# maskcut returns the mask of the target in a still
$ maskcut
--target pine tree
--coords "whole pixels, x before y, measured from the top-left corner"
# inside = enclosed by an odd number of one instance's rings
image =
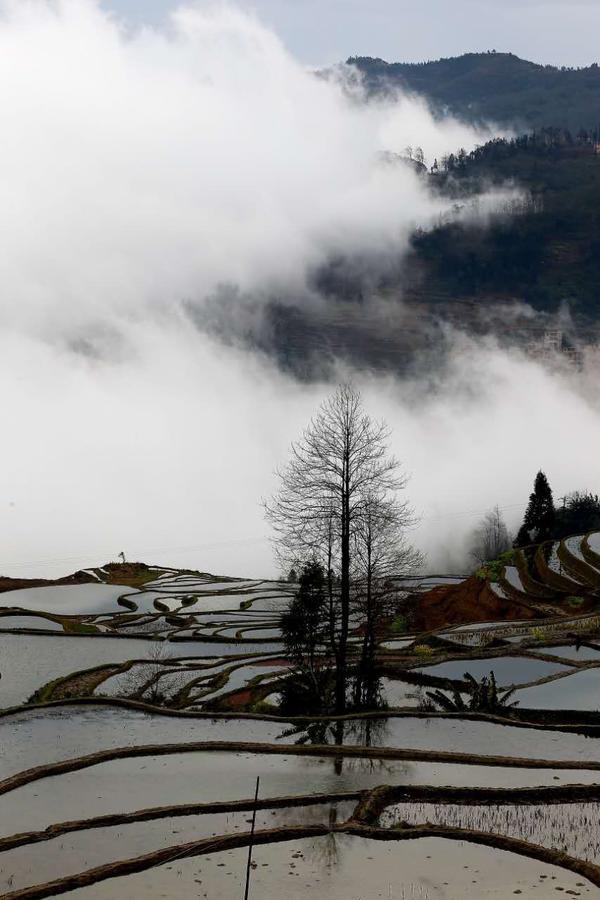
[[[555,522],[555,511],[552,492],[545,474],[540,470],[535,478],[534,491],[530,496],[529,501],[522,525],[518,533],[515,545],[521,547],[529,544],[540,543],[553,537]]]

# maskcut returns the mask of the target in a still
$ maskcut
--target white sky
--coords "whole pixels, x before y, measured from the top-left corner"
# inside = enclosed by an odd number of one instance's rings
[[[297,58],[309,64],[321,65],[341,60],[351,55],[379,56],[390,61],[415,61],[490,49],[513,52],[520,56],[539,62],[561,65],[587,65],[599,59],[597,36],[600,32],[600,0],[435,0],[420,3],[413,0],[238,0],[236,5],[247,11],[255,11],[263,21],[274,29]],[[183,4],[178,0],[101,0],[104,4],[132,23],[163,24],[170,10]],[[197,0],[198,5],[207,5],[207,0]]]

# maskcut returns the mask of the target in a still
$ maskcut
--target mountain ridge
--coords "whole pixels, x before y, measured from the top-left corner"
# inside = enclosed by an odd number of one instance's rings
[[[360,71],[368,92],[372,95],[385,94],[397,88],[424,95],[438,115],[451,114],[472,123],[492,121],[522,130],[529,130],[552,125],[575,131],[581,128],[596,128],[600,120],[600,66],[596,62],[587,67],[571,68],[540,64],[519,57],[512,53],[488,51],[417,63],[389,62],[380,58],[360,56],[349,57],[345,62]]]

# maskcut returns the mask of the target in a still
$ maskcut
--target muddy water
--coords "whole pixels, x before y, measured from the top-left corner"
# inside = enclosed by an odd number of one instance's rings
[[[143,639],[125,638],[47,635],[28,635],[0,633],[0,706],[4,708],[26,702],[35,690],[50,681],[78,671],[106,663],[119,663],[132,659],[146,659],[153,644]],[[279,653],[283,648],[280,643],[230,643],[194,641],[164,641],[164,655],[181,658],[190,657],[202,658],[261,653]]]
[[[20,713],[16,716],[0,720],[0,778],[4,778],[17,772],[37,765],[85,755],[100,750],[145,744],[224,740],[228,741],[285,742],[277,739],[286,726],[275,723],[244,720],[206,719],[183,719],[174,717],[154,716],[132,711],[97,707],[67,707],[62,710],[58,709]]]
[[[486,755],[500,755],[529,758],[544,758],[558,760],[600,761],[600,740],[574,734],[551,730],[543,731],[514,726],[508,726],[476,721],[463,721],[453,718],[420,718],[408,716],[387,719],[351,720],[345,727],[344,742],[416,749],[441,750]],[[328,739],[332,741],[333,729]]]
[[[281,736],[290,726],[286,723],[239,719],[201,719],[158,716],[122,709],[71,706],[60,709],[26,712],[0,720],[0,778],[42,763],[84,755],[98,750],[146,744],[214,740],[290,743],[297,739],[295,735]],[[600,761],[600,742],[578,735],[552,731],[542,732],[536,730],[478,722],[464,722],[446,719],[407,718],[348,723],[344,736],[345,743],[478,753],[483,755],[498,754],[536,758],[543,752],[545,758],[560,760]],[[570,780],[577,780],[577,773],[572,773]],[[324,739],[332,742],[330,731]]]
[[[120,585],[92,584],[54,586],[22,589],[3,593],[0,600],[0,606],[11,606],[59,614],[73,615],[124,611],[117,603],[117,598],[123,594],[134,593],[130,587]]]
[[[584,710],[595,711],[600,710],[600,668],[593,668],[588,670],[578,671],[574,674],[545,684],[520,690],[515,695],[515,699],[519,700],[521,706],[528,708]]]
[[[40,780],[8,793],[1,798],[0,833],[42,829],[53,822],[169,804],[237,799],[252,796],[256,778],[260,776],[262,797],[356,790],[386,784],[417,784],[512,787],[576,783],[594,783],[599,780],[597,772],[517,769],[437,763],[385,762],[374,760],[345,760],[340,766],[334,759],[219,752],[178,754],[115,760],[72,773]]]
[[[384,677],[381,681],[382,696],[389,708],[418,707],[421,701],[425,699],[425,694],[426,688],[396,679]]]
[[[138,856],[161,848],[217,835],[248,831],[251,812],[200,814],[74,832],[35,847],[28,845],[0,854],[0,891],[8,890],[9,885],[14,890],[73,874],[120,859]],[[289,825],[325,824],[333,817],[339,821],[346,819],[354,807],[355,803],[329,804],[257,811],[256,829]]]
[[[567,665],[518,656],[507,656],[483,659],[455,660],[418,669],[424,674],[452,679],[461,680],[467,672],[479,680],[482,676],[489,676],[490,671],[494,672],[497,683],[503,685],[522,684],[534,681],[569,670]]]
[[[23,629],[35,629],[47,631],[62,632],[63,628],[62,624],[51,620],[41,616],[27,616],[25,615],[17,616],[8,615],[0,617],[0,629],[4,630]]]
[[[338,835],[330,837],[257,847],[253,857],[256,864],[251,880],[251,896],[263,900],[305,900],[306,896],[331,900],[459,900],[514,900],[515,893],[540,900],[552,900],[568,891],[575,897],[598,897],[598,890],[582,879],[561,869],[505,852],[460,842],[430,838],[407,842],[385,843]],[[180,860],[153,870],[74,891],[67,895],[71,900],[111,900],[115,897],[126,897],[130,900],[153,900],[165,897],[195,897],[225,900],[243,897],[247,850],[241,849],[188,860]]]
[[[129,659],[146,657],[147,647],[146,642],[132,639],[117,639],[94,637],[41,635],[0,634],[0,707],[7,707],[26,702],[36,689],[49,681],[76,671],[105,663],[119,663]]]
[[[581,662],[586,661],[596,662],[600,663],[600,647],[592,648],[594,647],[581,646],[578,648],[573,644],[550,647],[540,647],[539,652],[540,652],[563,658],[567,661],[573,660]]]

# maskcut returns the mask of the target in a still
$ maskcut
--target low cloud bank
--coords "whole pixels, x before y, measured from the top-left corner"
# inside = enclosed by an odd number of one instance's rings
[[[114,557],[121,550],[131,557],[231,574],[265,576],[276,572],[259,501],[276,487],[272,470],[287,457],[289,446],[331,387],[330,383],[299,384],[262,359],[216,343],[177,324],[164,328],[142,323],[135,330],[135,349],[118,363],[93,360],[23,337],[0,339],[0,399],[3,411],[3,463],[0,469],[0,571],[9,574],[56,574]],[[407,493],[421,518],[412,539],[429,554],[429,570],[461,570],[465,565],[467,536],[483,512],[498,502],[511,526],[518,526],[536,470],[544,468],[557,495],[575,488],[599,489],[594,449],[600,444],[600,413],[596,402],[586,398],[587,383],[597,383],[598,362],[591,359],[583,373],[553,373],[521,355],[457,336],[447,369],[429,378],[401,382],[391,376],[359,378],[366,406],[374,416],[384,416],[393,430],[392,447],[411,477]]]

